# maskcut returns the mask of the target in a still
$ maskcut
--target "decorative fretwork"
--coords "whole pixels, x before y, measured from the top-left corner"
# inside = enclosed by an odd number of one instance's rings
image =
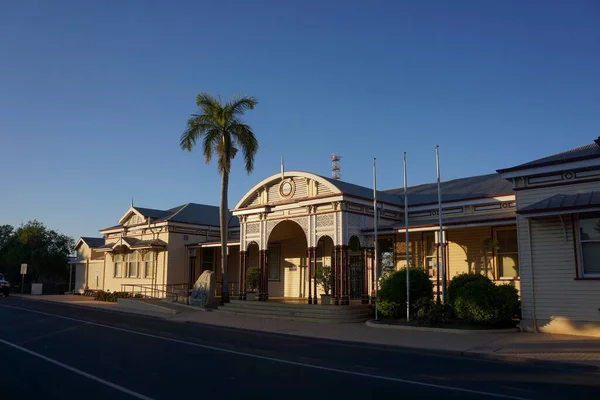
[[[247,235],[258,234],[260,231],[260,227],[259,223],[248,223],[246,226],[246,233]]]
[[[348,226],[351,227],[360,227],[361,223],[361,216],[357,214],[348,214],[347,221],[348,219]]]
[[[307,239],[309,234],[308,229],[308,220],[304,217],[299,217],[297,218],[292,218],[284,220],[273,220],[267,221],[266,236],[265,240],[269,240],[268,239],[272,231],[276,226],[278,224],[284,221],[292,221],[298,224],[302,229]]]
[[[318,215],[317,218],[317,228],[329,228],[334,226],[334,216],[331,214],[328,214],[324,215]]]

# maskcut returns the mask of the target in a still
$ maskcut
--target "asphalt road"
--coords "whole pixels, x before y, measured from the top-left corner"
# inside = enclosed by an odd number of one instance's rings
[[[588,368],[525,363],[514,363],[457,356],[442,353],[303,338],[187,323],[176,323],[149,317],[29,300],[2,298],[0,302],[0,399],[72,398],[113,400],[122,399],[253,398],[308,399],[411,398],[474,399],[600,399],[600,374]]]

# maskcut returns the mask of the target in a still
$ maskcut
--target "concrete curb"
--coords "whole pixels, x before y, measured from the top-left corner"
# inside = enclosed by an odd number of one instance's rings
[[[368,320],[365,324],[370,327],[380,329],[392,329],[408,331],[439,332],[438,333],[468,334],[494,334],[517,333],[521,331],[518,328],[502,329],[480,329],[480,330],[442,328],[426,327],[418,327],[398,325],[394,325],[377,322],[374,320]]]
[[[136,310],[143,311],[155,312],[167,314],[177,314],[177,310],[165,307],[159,305],[153,304],[138,300],[126,299],[119,298],[117,301],[117,306],[123,308]]]

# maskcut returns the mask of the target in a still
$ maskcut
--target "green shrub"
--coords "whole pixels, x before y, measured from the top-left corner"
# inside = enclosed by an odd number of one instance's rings
[[[406,285],[406,267],[399,270],[389,273],[381,282],[377,297],[383,301],[395,303],[397,307],[405,308],[407,298]],[[433,296],[433,285],[429,278],[428,274],[424,270],[416,268],[410,268],[409,272],[410,276],[410,298],[411,304],[417,304],[422,298],[431,299]],[[415,310],[414,305],[410,309]]]
[[[258,267],[250,267],[246,272],[246,278],[247,290],[251,292],[255,292],[258,288],[260,279],[260,271]]]
[[[376,302],[377,308],[378,313],[383,317],[396,318],[399,316],[401,306],[395,302],[381,299],[382,298],[377,298]]]
[[[491,280],[485,276],[480,274],[470,273],[464,273],[455,276],[451,281],[447,289],[447,303],[453,306],[460,290],[468,283],[472,282],[483,281],[488,282],[494,284]]]
[[[519,297],[517,289],[510,285],[506,284],[497,286],[497,299],[500,310],[499,319],[500,317],[500,323],[508,323],[514,318],[520,319],[520,304]]]
[[[318,285],[322,287],[325,295],[329,295],[332,286],[333,276],[333,272],[331,266],[319,266],[316,270],[315,275],[315,279]]]
[[[427,298],[421,298],[418,302],[414,304],[414,312],[412,315],[411,319],[417,320],[425,322],[429,325],[436,325],[446,323],[450,321],[453,315],[452,309],[450,306],[442,304],[438,304],[431,299]]]
[[[454,309],[458,317],[473,323],[482,324],[493,324],[498,320],[499,310],[497,306],[498,302],[496,298],[497,294],[496,286],[488,279],[487,281],[483,280],[475,280],[467,283],[460,288],[454,299]]]
[[[117,292],[103,291],[101,290],[94,293],[94,300],[100,301],[111,302],[117,302],[117,298],[133,298],[132,294],[128,292]],[[137,298],[142,297],[139,294],[135,296]]]

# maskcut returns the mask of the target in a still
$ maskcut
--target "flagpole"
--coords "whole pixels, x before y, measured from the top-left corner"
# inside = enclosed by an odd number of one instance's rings
[[[406,265],[406,289],[407,293],[406,312],[406,317],[407,321],[410,321],[410,275],[409,271],[410,263],[409,244],[408,211],[407,186],[407,179],[406,156],[406,152],[404,152],[404,208],[405,230],[405,243]]]
[[[441,256],[441,274],[442,296],[442,304],[445,304],[445,284],[446,280],[445,271],[445,240],[443,231],[442,210],[442,206],[441,183],[440,174],[439,151],[439,146],[436,146],[436,157],[437,179],[438,201],[439,232],[439,237]],[[438,266],[438,275],[440,272],[440,266]]]
[[[373,233],[374,241],[374,263],[373,268],[375,268],[375,281],[374,285],[375,289],[375,320],[378,320],[378,312],[376,298],[377,300],[378,284],[379,277],[378,264],[378,248],[377,233],[378,221],[377,202],[376,179],[376,158],[373,158],[373,198],[374,212],[373,216],[374,226],[374,235]]]

